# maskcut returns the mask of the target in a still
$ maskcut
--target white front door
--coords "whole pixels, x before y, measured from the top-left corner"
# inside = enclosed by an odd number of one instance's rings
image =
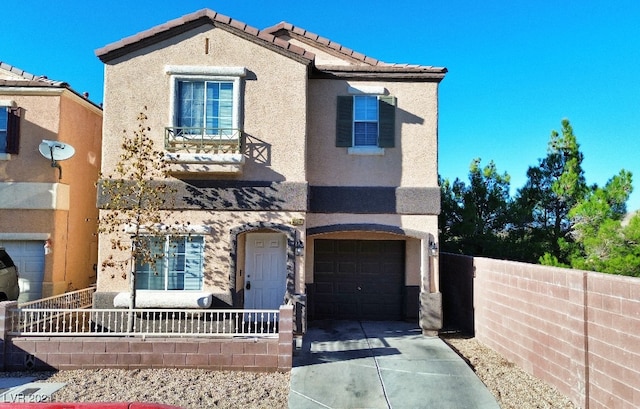
[[[278,309],[283,302],[286,291],[286,238],[284,234],[276,233],[248,233],[246,241],[245,278],[244,305],[245,309]]]

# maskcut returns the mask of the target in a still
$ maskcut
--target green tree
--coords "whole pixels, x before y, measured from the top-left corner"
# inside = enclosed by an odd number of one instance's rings
[[[546,157],[540,160],[538,166],[530,167],[527,172],[527,181],[524,187],[518,191],[515,201],[515,209],[513,214],[518,216],[514,223],[514,228],[532,252],[540,257],[549,252],[541,261],[555,260],[559,263],[568,265],[573,244],[569,234],[572,227],[568,212],[585,197],[589,191],[582,167],[583,156],[569,120],[563,119],[561,132],[552,131]]]
[[[137,117],[138,126],[131,134],[124,129],[120,155],[112,174],[101,176],[98,184],[101,209],[99,223],[99,233],[109,238],[112,250],[117,254],[110,255],[102,261],[102,271],[113,270],[112,279],[118,274],[125,280],[129,275],[130,297],[130,309],[136,308],[136,263],[143,264],[147,263],[155,268],[157,262],[161,256],[154,249],[152,237],[167,233],[164,224],[166,220],[162,210],[170,199],[174,190],[165,182],[168,175],[168,164],[163,159],[164,153],[155,149],[153,140],[148,134],[152,131],[146,124],[147,117],[145,112],[140,112]],[[124,258],[119,258],[118,254],[129,254]]]
[[[573,208],[570,212],[573,228],[572,235],[577,245],[571,259],[571,266],[575,268],[591,270],[602,272],[629,275],[640,275],[640,262],[638,242],[638,216],[632,218],[628,224],[623,225],[622,220],[626,212],[626,203],[632,191],[632,176],[630,172],[622,170],[601,188],[595,187],[588,197]]]
[[[442,210],[439,220],[441,231],[441,246],[444,251],[504,258],[542,264],[591,270],[610,273],[640,276],[640,213],[625,222],[626,203],[632,190],[632,176],[630,172],[622,170],[602,187],[587,185],[582,167],[583,156],[570,122],[565,118],[560,132],[552,131],[548,145],[547,156],[539,160],[538,166],[529,166],[526,183],[512,200],[509,194],[509,175],[499,174],[493,161],[483,168],[478,158],[471,162],[469,174],[469,187],[457,179],[452,183],[447,179],[439,179],[442,196]]]
[[[627,275],[636,277],[640,277],[640,213],[636,213],[627,223],[622,223],[623,246],[613,248],[608,267],[602,272]]]
[[[499,174],[494,161],[482,168],[480,159],[474,159],[471,163],[469,173],[469,187],[457,179],[452,183],[447,180],[441,181],[442,203],[443,209],[441,218],[443,250],[450,251],[455,247],[459,253],[501,257],[504,249],[501,243],[505,236],[510,202],[510,178],[507,173]]]
[[[463,220],[463,195],[466,189],[465,184],[457,178],[452,182],[448,179],[443,179],[439,176],[439,185],[441,189],[441,211],[438,217],[439,221],[440,235],[440,246],[442,251],[456,253],[460,252],[461,227]]]

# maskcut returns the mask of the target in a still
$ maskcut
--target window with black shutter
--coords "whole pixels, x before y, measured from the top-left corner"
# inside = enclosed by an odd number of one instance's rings
[[[20,123],[21,109],[12,107],[0,107],[0,153],[15,154],[19,154]]]
[[[395,146],[395,122],[396,98],[392,96],[360,95],[348,96],[338,96],[337,101],[336,132],[336,147],[368,147],[391,148]]]

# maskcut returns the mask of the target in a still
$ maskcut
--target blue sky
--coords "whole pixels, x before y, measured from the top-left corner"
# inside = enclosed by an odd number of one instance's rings
[[[24,0],[4,14],[2,25],[4,35],[0,45],[0,60],[34,74],[68,82],[78,92],[88,91],[93,102],[102,102],[103,64],[94,56],[95,49],[196,10],[209,8],[261,29],[285,20],[382,61],[444,66],[450,70],[440,87],[439,154],[440,174],[451,179],[458,177],[466,182],[470,161],[478,156],[484,165],[493,159],[500,172],[510,173],[513,190],[524,186],[527,168],[545,156],[550,131],[559,129],[562,118],[570,119],[585,157],[583,164],[588,183],[602,185],[622,169],[633,171],[635,191],[628,204],[629,209],[640,209],[640,3],[636,0],[446,0],[395,0],[297,2],[233,1],[136,1]]]

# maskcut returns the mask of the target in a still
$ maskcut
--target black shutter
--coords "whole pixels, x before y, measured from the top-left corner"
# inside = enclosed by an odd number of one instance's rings
[[[336,138],[336,147],[351,147],[353,144],[353,137],[352,133],[353,125],[353,98],[350,96],[338,96],[337,101]]]
[[[7,134],[6,149],[6,153],[11,154],[19,154],[20,134],[20,108],[8,108]]]
[[[379,99],[379,133],[378,146],[384,148],[391,148],[395,146],[395,124],[396,102],[396,98],[392,96],[381,96]]]

